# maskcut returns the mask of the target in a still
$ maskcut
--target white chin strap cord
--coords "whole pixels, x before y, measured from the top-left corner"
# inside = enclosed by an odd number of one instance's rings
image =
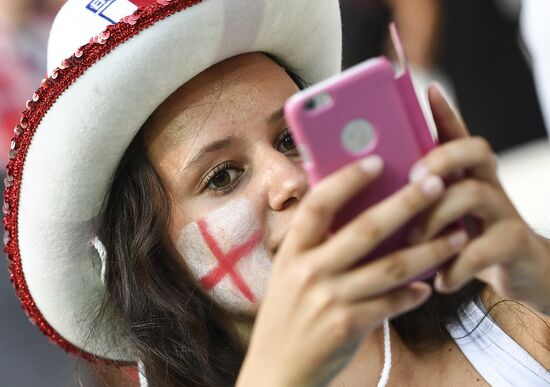
[[[90,242],[90,243],[97,251],[100,257],[101,261],[101,268],[100,275],[102,284],[105,285],[106,262],[107,258],[107,254],[106,249],[102,243],[96,235]],[[144,365],[140,359],[137,363],[138,367],[138,372],[140,387],[148,387],[148,383],[146,378],[145,373]]]
[[[384,363],[380,378],[377,387],[385,387],[388,383],[391,367],[392,358],[391,349],[391,345],[389,325],[389,320],[385,319],[383,323],[384,341]]]
[[[90,242],[91,244],[97,251],[101,260],[101,268],[100,275],[102,284],[105,285],[106,262],[107,258],[107,254],[106,249],[102,242],[101,242],[97,236],[95,236]]]

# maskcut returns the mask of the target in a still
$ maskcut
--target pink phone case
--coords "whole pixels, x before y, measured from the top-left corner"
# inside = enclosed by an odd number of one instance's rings
[[[436,145],[417,99],[401,43],[394,24],[390,29],[394,45],[403,66],[403,73],[396,76],[391,62],[385,57],[374,58],[353,67],[329,79],[300,92],[290,98],[285,105],[285,115],[296,143],[301,151],[310,184],[314,185],[325,177],[349,163],[375,153],[383,158],[385,165],[383,174],[342,209],[338,214],[333,225],[334,231],[357,216],[360,212],[393,193],[408,183],[409,171],[413,164]],[[412,221],[380,245],[364,259],[372,259],[408,245],[407,238],[411,228]],[[423,274],[422,279],[432,275],[434,271]]]

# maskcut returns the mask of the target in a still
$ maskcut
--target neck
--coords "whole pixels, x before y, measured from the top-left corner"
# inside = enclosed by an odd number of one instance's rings
[[[384,338],[383,327],[381,326],[365,336],[355,355],[348,364],[336,377],[330,385],[330,387],[343,386],[349,387],[362,386],[377,386],[384,364]],[[392,360],[392,364],[399,363],[400,368],[409,364],[408,358],[412,353],[410,352],[397,333],[390,325],[390,329]],[[392,379],[396,368],[392,366],[390,373]]]

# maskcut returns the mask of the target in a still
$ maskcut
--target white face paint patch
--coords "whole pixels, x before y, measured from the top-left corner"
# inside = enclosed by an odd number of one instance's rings
[[[271,260],[268,252],[264,245],[260,224],[249,201],[244,198],[239,198],[212,212],[205,217],[188,225],[182,230],[176,247],[194,275],[217,302],[233,312],[251,312],[263,297],[271,269]]]

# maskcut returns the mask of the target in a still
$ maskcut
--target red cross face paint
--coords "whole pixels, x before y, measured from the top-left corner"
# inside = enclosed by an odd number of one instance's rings
[[[263,296],[271,270],[271,259],[269,253],[264,244],[260,224],[249,201],[244,198],[238,198],[224,206],[213,211],[203,218],[186,226],[181,232],[177,243],[177,247],[191,271],[199,281],[202,287],[219,303],[228,310],[238,313],[254,311]]]

